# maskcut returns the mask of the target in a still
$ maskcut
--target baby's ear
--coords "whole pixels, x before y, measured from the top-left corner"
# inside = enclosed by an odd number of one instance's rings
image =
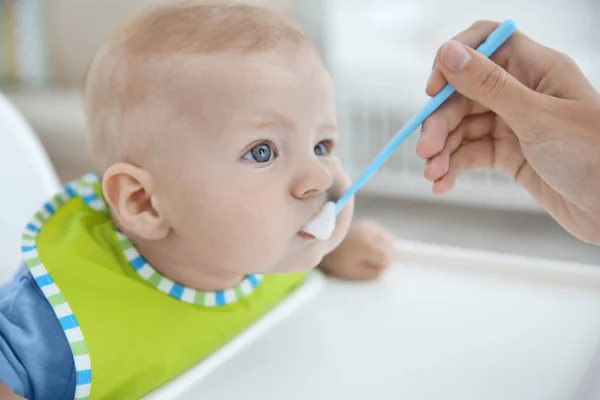
[[[117,163],[108,168],[103,175],[102,184],[103,195],[111,209],[111,213],[123,230],[146,240],[160,240],[167,236],[169,229],[165,216],[161,209],[159,200],[155,192],[155,186],[152,178],[146,170],[126,163]]]

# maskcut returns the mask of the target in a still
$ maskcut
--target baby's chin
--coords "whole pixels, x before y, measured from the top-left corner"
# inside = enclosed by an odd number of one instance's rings
[[[290,260],[282,261],[266,271],[260,272],[262,274],[289,274],[302,272],[314,269],[320,264],[325,254],[321,254],[321,252],[310,252],[310,255],[308,251]]]

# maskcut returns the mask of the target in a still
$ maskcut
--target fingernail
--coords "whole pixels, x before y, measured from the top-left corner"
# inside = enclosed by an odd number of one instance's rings
[[[463,44],[456,41],[449,41],[444,44],[441,53],[441,60],[445,67],[449,69],[451,72],[456,73],[460,72],[471,59],[472,57],[470,53],[466,49]]]

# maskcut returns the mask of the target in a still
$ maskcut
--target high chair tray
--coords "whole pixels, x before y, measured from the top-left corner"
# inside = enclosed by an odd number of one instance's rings
[[[600,383],[600,319],[600,267],[445,247],[412,242],[399,242],[399,258],[391,270],[377,282],[355,283],[327,280],[324,290],[314,290],[309,297],[298,291],[298,298],[317,297],[299,308],[292,298],[261,321],[266,326],[246,333],[218,355],[155,394],[154,399],[267,400],[333,399],[480,400],[539,400],[600,399],[600,391],[594,392]]]

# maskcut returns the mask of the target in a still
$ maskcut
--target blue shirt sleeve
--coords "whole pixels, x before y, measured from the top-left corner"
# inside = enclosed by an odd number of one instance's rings
[[[75,373],[73,357],[68,342],[52,308],[25,266],[17,274],[12,282],[0,288],[0,381],[17,394],[28,399],[59,400],[73,400],[75,391]]]

